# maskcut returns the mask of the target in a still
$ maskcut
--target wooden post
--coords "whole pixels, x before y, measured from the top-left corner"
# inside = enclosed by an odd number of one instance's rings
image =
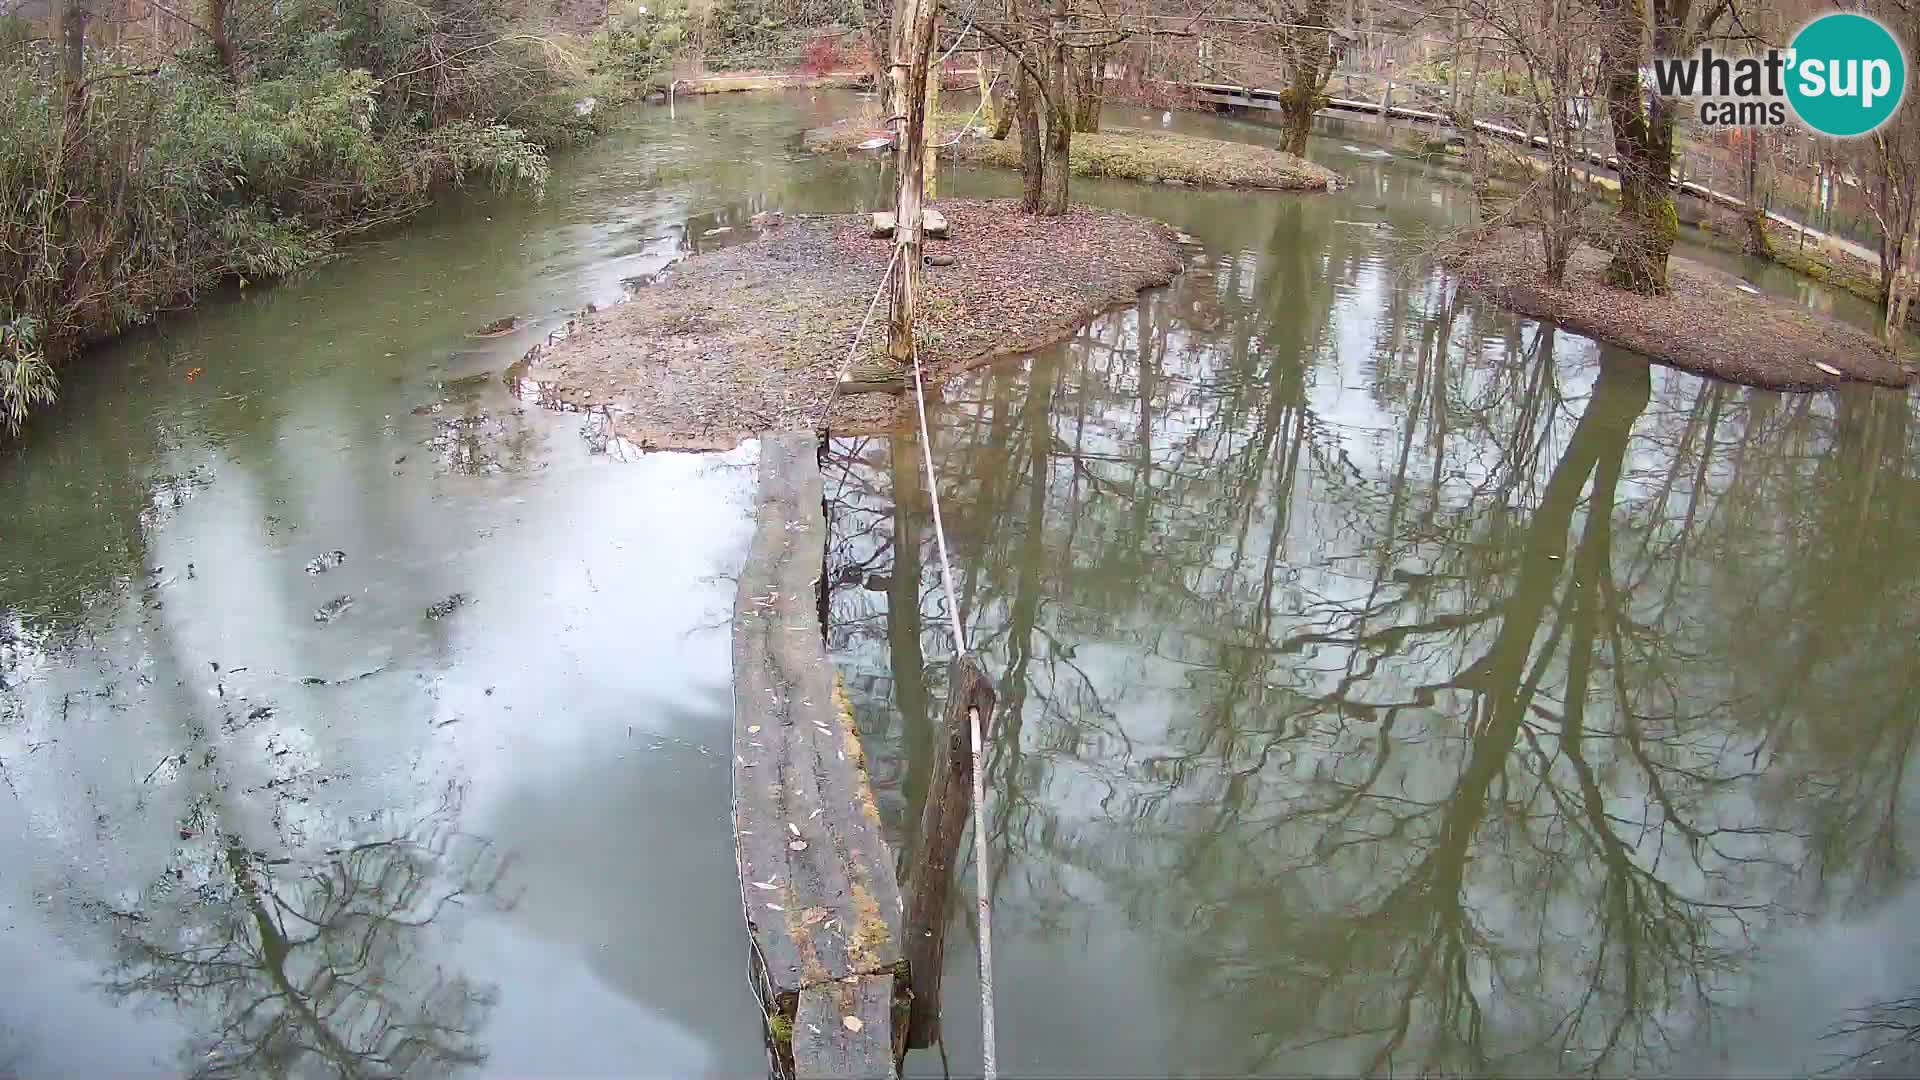
[[[991,681],[970,655],[951,662],[948,699],[941,736],[935,741],[933,765],[921,814],[916,856],[908,870],[908,895],[903,947],[912,997],[906,1044],[909,1049],[924,1049],[938,1040],[940,991],[944,961],[944,943],[955,860],[971,811],[972,764],[969,710],[977,711],[984,741],[988,736],[997,696]]]
[[[912,356],[915,312],[922,278],[922,218],[928,118],[926,84],[938,11],[935,0],[902,0],[896,9],[892,74],[904,117],[894,125],[896,149],[895,256],[890,295],[888,353],[893,362],[905,365]]]

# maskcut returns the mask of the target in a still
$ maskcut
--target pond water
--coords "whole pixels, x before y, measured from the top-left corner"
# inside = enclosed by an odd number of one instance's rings
[[[1407,256],[1469,209],[1447,170],[1380,154],[1361,127],[1330,130],[1312,152],[1355,182],[1333,197],[1251,195],[1076,182],[1077,197],[1170,220],[1202,242],[1192,272],[1046,352],[960,379],[933,412],[934,448],[963,607],[1004,703],[989,766],[1001,1067],[1010,1073],[1663,1072],[1779,1074],[1841,1064],[1858,1040],[1822,1037],[1854,1010],[1916,990],[1913,755],[1920,714],[1920,504],[1912,407],[1896,392],[1785,396],[1703,382],[1465,299]],[[882,198],[874,169],[800,156],[792,136],[850,106],[844,96],[803,94],[636,111],[609,139],[559,160],[545,201],[459,200],[290,284],[215,300],[104,350],[0,465],[0,959],[37,977],[0,988],[0,1074],[753,1074],[763,1067],[728,832],[729,605],[747,534],[754,451],[625,459],[577,417],[520,408],[496,376],[541,333],[756,212],[863,209]],[[916,439],[840,439],[830,466],[832,634],[896,841],[924,782],[947,642]],[[956,921],[945,1001],[952,1068],[979,1065],[970,923]],[[946,195],[1008,194],[1010,175],[944,171]],[[1825,292],[1755,273],[1762,287],[1859,317]],[[1270,142],[1259,126],[1177,116],[1175,126]],[[509,313],[526,329],[491,341],[468,332]],[[1876,1053],[1848,1070],[1896,1071],[1912,1060]]]

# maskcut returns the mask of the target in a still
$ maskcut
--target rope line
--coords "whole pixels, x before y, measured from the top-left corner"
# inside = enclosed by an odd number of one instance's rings
[[[848,379],[860,345],[876,310],[879,299],[886,292],[894,270],[897,266],[902,248],[896,244],[892,258],[871,301],[865,317],[855,336],[846,359],[829,393],[825,409],[821,417],[821,424],[825,425],[841,387]]]
[[[993,988],[987,833],[984,812],[984,759],[981,720],[977,707],[969,706],[968,715],[972,770],[972,812],[975,843],[976,895],[979,924],[979,952],[984,1080],[997,1080],[996,1035]],[[922,452],[941,569],[942,585],[947,597],[949,620],[957,657],[966,657],[968,648],[952,574],[950,554],[939,497],[926,412],[921,355],[916,343],[910,358]],[[847,380],[881,296],[885,294],[906,245],[898,244],[852,343],[840,373],[828,395],[825,412],[829,414],[842,384]],[[896,230],[905,225],[896,221]]]
[[[983,744],[978,708],[968,706],[972,768],[973,825],[975,844],[976,900],[979,923],[979,952],[984,1080],[997,1080],[996,1037],[993,983],[987,835],[984,815]],[[964,657],[968,651],[951,567],[932,456],[930,434],[926,416],[921,357],[916,346],[912,359],[917,415],[944,588],[947,595],[950,621],[957,655]],[[950,694],[959,688],[949,687]]]
[[[979,118],[988,102],[992,87],[997,84],[1001,74],[996,73],[989,81],[986,93],[982,94],[974,112],[950,140],[931,144],[937,148],[943,148],[955,145],[972,130],[974,120]]]

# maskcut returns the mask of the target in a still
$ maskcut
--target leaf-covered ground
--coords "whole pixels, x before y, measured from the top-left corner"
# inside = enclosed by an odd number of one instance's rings
[[[1151,182],[1176,181],[1193,186],[1325,191],[1339,179],[1331,170],[1275,148],[1166,132],[1112,126],[1098,133],[1075,133],[1069,151],[1071,171],[1077,175],[1130,179]],[[934,139],[943,144],[941,158],[1013,169],[1021,167],[1018,139],[992,140],[962,130],[966,117],[942,116]],[[856,118],[804,133],[804,146],[817,152],[846,152],[887,134],[864,119]]]
[[[1875,337],[1840,322],[1773,298],[1744,291],[1735,276],[1675,255],[1669,262],[1670,295],[1648,298],[1607,285],[1603,277],[1610,253],[1583,247],[1571,261],[1561,287],[1545,283],[1537,241],[1514,230],[1504,230],[1466,253],[1447,259],[1468,286],[1523,314],[1548,319],[1573,331],[1630,350],[1676,368],[1745,385],[1782,390],[1820,389],[1851,380],[1901,388],[1914,381],[1913,357],[1899,354]],[[1822,371],[1822,363],[1840,373]]]
[[[556,408],[606,411],[615,433],[641,448],[724,448],[764,430],[814,430],[830,420],[833,431],[882,429],[911,414],[911,398],[882,393],[831,394],[893,253],[892,241],[870,238],[867,214],[788,219],[745,243],[678,263],[624,304],[582,317],[563,341],[535,349],[508,376],[521,393]],[[921,312],[922,351],[934,382],[1002,355],[1031,351],[1064,336],[1108,307],[1132,301],[1139,290],[1168,283],[1183,265],[1172,229],[1122,213],[1079,207],[1056,219],[1022,215],[1011,201],[940,201],[937,205],[951,223],[952,239],[927,241],[928,254],[952,256],[953,265],[926,267]],[[886,302],[882,297],[854,364],[860,371],[891,370],[884,354]]]

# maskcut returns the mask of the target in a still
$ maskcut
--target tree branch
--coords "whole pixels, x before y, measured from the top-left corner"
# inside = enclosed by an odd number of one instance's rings
[[[987,29],[984,24],[975,23],[975,29],[1015,57],[1028,76],[1034,81],[1050,111],[1054,109],[1052,98],[1047,89],[1047,81],[1032,64],[1024,49],[1009,42],[995,32]]]

